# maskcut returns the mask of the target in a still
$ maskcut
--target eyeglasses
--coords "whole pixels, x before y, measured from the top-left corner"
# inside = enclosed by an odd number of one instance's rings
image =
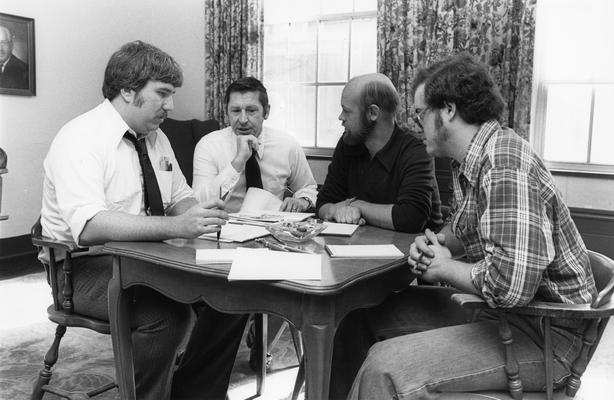
[[[421,128],[423,125],[423,121],[424,115],[427,110],[429,110],[429,107],[427,107],[425,108],[414,116],[413,118],[415,123],[419,125]]]

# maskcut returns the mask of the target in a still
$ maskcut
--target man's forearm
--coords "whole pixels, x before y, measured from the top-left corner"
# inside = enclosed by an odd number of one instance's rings
[[[79,237],[79,244],[84,246],[99,245],[109,241],[146,241],[163,240],[179,236],[172,217],[133,215],[121,212],[111,211],[101,211],[87,222]]]
[[[465,253],[464,247],[462,243],[452,232],[451,228],[451,224],[446,224],[438,233],[445,235],[445,246],[449,249],[451,253],[454,258],[462,257]]]
[[[361,200],[356,200],[350,204],[360,210],[360,211],[367,224],[380,227],[387,229],[394,229],[394,226],[392,218],[392,204],[377,204],[371,203]]]
[[[171,216],[178,215],[182,214],[192,207],[199,203],[194,197],[188,197],[181,200],[174,205],[167,211],[167,215]]]

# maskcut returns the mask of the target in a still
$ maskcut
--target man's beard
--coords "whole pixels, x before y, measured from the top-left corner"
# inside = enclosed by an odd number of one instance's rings
[[[344,143],[353,146],[364,143],[368,136],[372,134],[376,123],[375,121],[369,121],[363,113],[361,127],[357,132],[353,132],[346,130],[343,135],[343,139]]]

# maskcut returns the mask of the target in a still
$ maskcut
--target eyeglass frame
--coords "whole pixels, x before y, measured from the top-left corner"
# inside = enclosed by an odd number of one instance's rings
[[[418,113],[415,114],[413,118],[414,122],[418,124],[421,127],[423,127],[423,120],[425,112],[431,108],[432,107],[425,107],[423,110]]]

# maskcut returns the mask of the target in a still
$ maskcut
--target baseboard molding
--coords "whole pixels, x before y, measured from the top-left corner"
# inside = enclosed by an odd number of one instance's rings
[[[14,257],[20,256],[28,254],[35,254],[36,250],[31,241],[31,234],[18,236],[0,239],[0,261]]]

